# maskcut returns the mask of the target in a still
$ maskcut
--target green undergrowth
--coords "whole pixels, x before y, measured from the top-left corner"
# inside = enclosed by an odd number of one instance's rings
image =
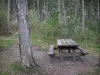
[[[9,65],[9,70],[8,71],[0,72],[0,75],[25,75],[23,74],[27,75],[25,74],[32,75],[30,74],[35,75],[37,72],[38,74],[41,70],[41,68],[35,66],[32,68],[28,68],[23,66],[19,63],[13,63]]]
[[[46,49],[47,50],[49,48],[50,44],[54,44],[55,45],[56,38],[55,40],[55,38],[47,37],[43,38],[45,37],[41,37],[43,36],[35,33],[32,33],[31,36],[32,41],[32,45],[40,46],[45,50]]]
[[[90,41],[85,41],[87,40],[83,41],[77,40],[76,42],[86,51],[84,52],[89,52],[91,55],[91,53],[97,55],[98,57],[97,52],[98,54],[97,49],[97,48],[95,43]]]
[[[57,43],[57,39],[54,37],[46,37],[48,36],[45,37],[41,35],[36,33],[32,33],[31,35],[32,39],[31,37],[32,41],[32,45],[40,46],[45,49],[47,49],[45,50],[49,49],[50,44],[55,45],[55,47]],[[97,49],[95,43],[90,41],[86,41],[74,40],[75,41],[87,52],[94,53],[98,53],[96,51]]]
[[[40,68],[35,66],[34,68],[28,68],[23,66],[19,63],[14,63],[10,64],[9,68],[10,66],[10,72],[14,74],[15,75],[28,74],[32,73],[35,74],[37,72],[39,72]]]
[[[6,48],[10,46],[14,43],[14,40],[4,40],[0,39],[0,48]]]
[[[10,72],[6,71],[7,72],[0,72],[0,75],[10,75]]]

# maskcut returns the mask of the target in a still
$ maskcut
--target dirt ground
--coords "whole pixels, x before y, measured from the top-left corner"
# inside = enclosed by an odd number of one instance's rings
[[[72,57],[65,57],[64,60],[63,64],[60,60],[59,62],[59,57],[56,57],[52,58],[49,56],[48,55],[48,51],[44,51],[40,48],[42,47],[37,46],[33,46],[33,49],[32,49],[34,53],[33,53],[36,63],[42,67],[45,71],[40,75],[75,75],[84,74],[84,75],[89,72],[93,72],[94,68],[95,70],[95,66],[97,63],[97,58],[93,55],[90,54],[83,57],[77,57],[77,61],[75,62],[72,61]],[[7,71],[8,65],[8,64],[19,61],[20,60],[20,56],[19,52],[18,45],[14,45],[12,46],[7,49],[1,51],[0,54],[0,72]]]

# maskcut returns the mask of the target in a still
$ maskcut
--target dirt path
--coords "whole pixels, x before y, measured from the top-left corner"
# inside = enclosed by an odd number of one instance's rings
[[[71,58],[72,59],[73,58],[69,57],[65,58],[63,63],[60,62],[58,58],[52,58],[48,56],[47,52],[46,52],[35,50],[34,52],[34,56],[38,64],[44,68],[49,74],[54,75],[76,75],[81,74],[81,73],[85,75],[85,73],[90,72],[92,72],[93,71],[95,67],[94,67],[96,63],[97,65],[97,58],[95,56],[91,55],[85,56],[81,58],[79,58],[78,57],[77,62],[72,62]]]
[[[97,58],[95,56],[91,55],[86,56],[82,58],[78,58],[77,60],[78,61],[74,63],[74,61],[73,63],[70,57],[69,58],[65,58],[64,62],[63,63],[63,64],[60,62],[58,58],[53,58],[49,57],[47,52],[46,51],[42,51],[41,48],[42,47],[34,46],[33,47],[34,57],[36,61],[48,74],[49,75],[77,75],[83,73],[85,75],[85,73],[93,71],[95,67],[94,67],[96,63],[97,65]],[[20,60],[19,49],[18,50],[18,45],[13,45],[13,46],[7,49],[8,50],[2,50],[4,51],[0,52],[0,65],[1,63],[0,67],[0,71],[5,71],[8,69],[6,69],[8,64],[13,63],[11,62],[16,62]],[[70,60],[67,60],[68,59]]]

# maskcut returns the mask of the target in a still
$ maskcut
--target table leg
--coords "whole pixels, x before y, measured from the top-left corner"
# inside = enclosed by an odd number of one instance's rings
[[[62,50],[59,50],[60,60],[62,63],[63,61],[63,55]]]
[[[68,49],[68,53],[71,53],[71,49]]]
[[[73,50],[73,62],[76,62],[76,52],[77,51]]]

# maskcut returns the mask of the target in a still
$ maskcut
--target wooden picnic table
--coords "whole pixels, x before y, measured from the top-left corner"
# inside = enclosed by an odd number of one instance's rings
[[[73,55],[73,60],[75,63],[76,59],[76,49],[78,49],[78,45],[79,46],[76,42],[71,39],[58,39],[57,42],[57,46],[59,51],[60,59],[62,62],[63,60],[63,50],[68,50],[68,53],[66,54],[71,53],[72,57]],[[71,52],[72,50],[72,54]]]
[[[74,49],[72,50],[77,49],[78,45],[79,46],[76,42],[71,39],[58,39],[57,42],[57,47],[62,50],[66,49],[65,50],[67,49],[70,53],[71,50],[69,49]]]
[[[81,48],[79,44],[78,44],[74,41],[71,39],[58,39],[57,42],[57,49],[59,50],[60,60],[63,61],[63,51],[66,50],[68,51],[66,55],[67,55],[71,54],[69,55],[73,56],[73,60],[75,63],[76,59],[76,54],[77,54],[76,50],[79,50],[82,55],[85,55],[89,53],[85,53],[83,48]],[[51,45],[50,50],[49,48],[49,53],[47,54],[52,55],[54,54],[54,45]]]

